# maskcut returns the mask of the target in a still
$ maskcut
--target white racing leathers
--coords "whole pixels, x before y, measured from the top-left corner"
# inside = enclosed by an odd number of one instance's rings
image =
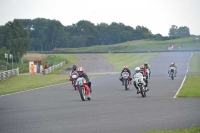
[[[140,73],[135,73],[133,76],[133,81],[136,88],[137,90],[138,88],[139,83],[144,85],[145,87],[146,84],[144,80],[144,78],[142,74]]]

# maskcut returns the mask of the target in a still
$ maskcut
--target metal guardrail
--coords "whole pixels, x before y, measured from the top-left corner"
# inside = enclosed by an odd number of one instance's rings
[[[15,69],[9,70],[8,71],[0,72],[0,81],[4,80],[12,76],[19,75],[19,68]]]
[[[45,75],[50,73],[59,68],[60,68],[66,64],[66,62],[64,61],[56,65],[52,66],[47,69],[44,69],[44,73],[43,74]]]

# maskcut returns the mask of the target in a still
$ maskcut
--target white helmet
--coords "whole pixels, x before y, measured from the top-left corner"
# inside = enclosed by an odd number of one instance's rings
[[[138,72],[140,72],[140,67],[136,67],[135,70],[136,74]]]

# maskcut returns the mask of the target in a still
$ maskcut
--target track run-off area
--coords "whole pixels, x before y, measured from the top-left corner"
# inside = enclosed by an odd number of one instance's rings
[[[127,92],[119,80],[120,72],[93,78],[89,78],[92,84],[92,92],[90,101],[82,101],[78,91],[74,90],[70,82],[58,85],[50,86],[39,89],[32,90],[0,97],[0,133],[140,133],[151,130],[167,130],[180,129],[200,126],[200,98],[174,98],[183,82],[188,69],[188,63],[192,54],[191,52],[169,52],[165,53],[162,53],[157,57],[149,62],[151,66],[151,77],[149,80],[149,90],[146,97],[142,98],[141,94],[137,94],[135,88],[132,84]],[[174,80],[171,80],[167,73],[170,62],[176,62],[178,67],[178,73]],[[134,74],[134,69],[130,71]]]

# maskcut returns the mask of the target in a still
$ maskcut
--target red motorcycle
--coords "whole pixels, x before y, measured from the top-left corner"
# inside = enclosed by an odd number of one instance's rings
[[[129,86],[131,83],[131,78],[128,72],[123,72],[122,75],[122,82],[124,83],[125,89],[125,90],[129,90]]]
[[[81,101],[85,101],[87,98],[87,100],[91,100],[90,93],[87,95],[86,94],[86,90],[85,85],[89,85],[88,84],[84,78],[83,77],[79,77],[76,82],[76,86],[79,91],[81,99],[83,100]],[[90,83],[89,88],[91,86],[91,82],[88,83]]]

